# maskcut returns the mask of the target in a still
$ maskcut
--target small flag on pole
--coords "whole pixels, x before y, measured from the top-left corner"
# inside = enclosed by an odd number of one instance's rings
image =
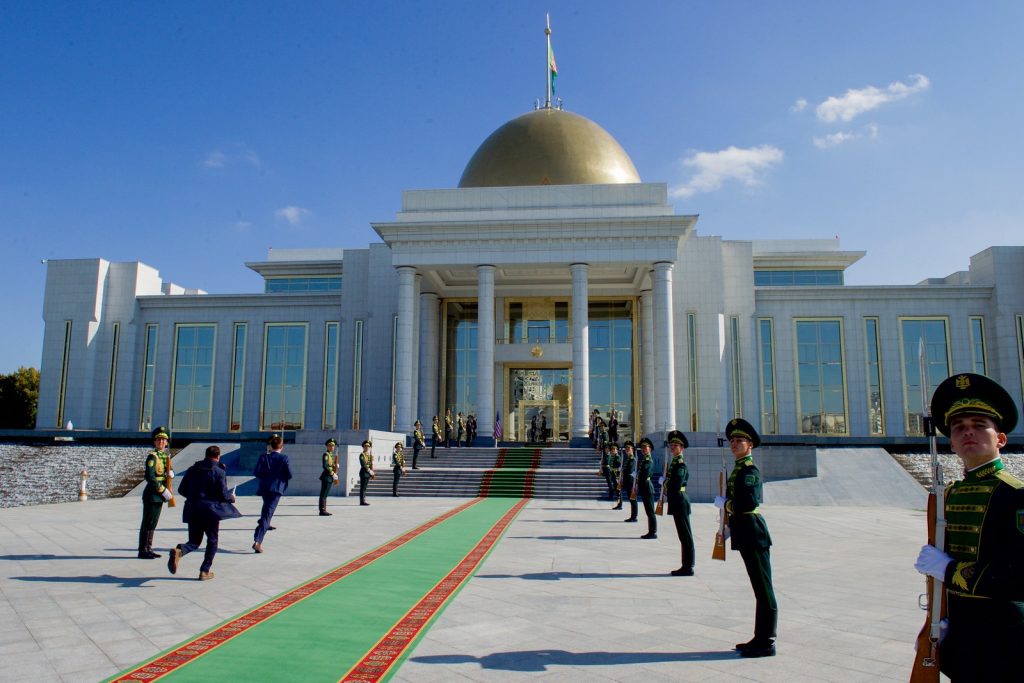
[[[502,426],[501,421],[500,412],[497,412],[496,414],[494,430],[493,434],[495,441],[500,441],[502,438]]]

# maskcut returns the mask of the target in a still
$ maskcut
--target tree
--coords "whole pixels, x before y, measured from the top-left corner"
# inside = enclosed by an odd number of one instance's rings
[[[36,420],[38,402],[40,378],[39,370],[35,368],[20,367],[16,372],[5,375],[0,375],[0,428],[17,429],[29,429],[34,428]]]

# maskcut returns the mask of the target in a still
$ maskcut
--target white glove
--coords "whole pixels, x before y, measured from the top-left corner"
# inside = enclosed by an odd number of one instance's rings
[[[944,581],[946,572],[949,562],[953,561],[951,557],[942,551],[931,545],[923,545],[914,566],[916,570],[923,574],[930,576],[940,581]]]
[[[166,501],[170,501],[173,497],[170,491],[171,490],[169,490],[165,488],[163,492],[161,494],[164,500]]]
[[[714,500],[714,504],[716,508],[723,509],[725,508],[726,500],[723,496],[716,496]]]
[[[167,477],[171,479],[173,479],[175,475],[174,471],[172,470],[168,470]]]
[[[338,482],[339,480],[339,478],[337,474],[333,475],[333,480],[334,482]]]

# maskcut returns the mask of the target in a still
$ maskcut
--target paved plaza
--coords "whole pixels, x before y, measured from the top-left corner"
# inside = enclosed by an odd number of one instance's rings
[[[717,516],[711,504],[694,505],[693,523],[698,544],[697,576],[673,578],[667,572],[679,565],[679,548],[669,516],[662,518],[658,540],[639,540],[645,524],[623,524],[624,514],[602,502],[532,500],[489,557],[423,637],[392,679],[399,681],[494,681],[536,679],[559,681],[673,681],[688,680],[827,681],[907,680],[914,637],[924,618],[916,604],[923,582],[911,567],[925,526],[921,511],[881,507],[772,506],[764,510],[774,538],[773,563],[780,612],[778,657],[743,661],[731,649],[751,636],[754,600],[738,554],[730,552],[726,563],[709,560]],[[375,499],[369,508],[347,499],[332,506],[334,517],[317,517],[315,499],[283,498],[262,556],[249,550],[260,499],[243,497],[238,505],[247,517],[224,523],[214,582],[196,582],[200,555],[186,556],[177,576],[167,574],[165,562],[134,559],[140,502],[131,498],[0,509],[0,652],[2,681],[99,681],[154,655],[462,503],[465,499]],[[160,551],[186,539],[179,509],[166,509],[155,539]],[[309,647],[328,647],[332,629],[360,628],[339,612],[335,623],[323,623],[324,638]],[[267,680],[290,680],[287,671],[267,671]]]

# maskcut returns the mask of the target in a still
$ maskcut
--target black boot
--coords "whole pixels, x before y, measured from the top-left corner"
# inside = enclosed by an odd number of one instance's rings
[[[155,532],[151,530],[140,531],[138,558],[141,559],[158,559],[162,556],[152,551],[152,545],[153,537]]]

